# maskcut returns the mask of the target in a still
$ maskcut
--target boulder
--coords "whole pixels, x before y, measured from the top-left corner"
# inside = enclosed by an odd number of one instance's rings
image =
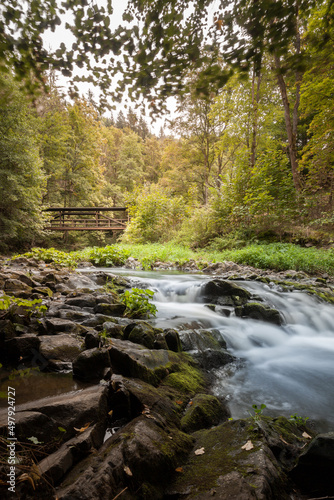
[[[153,327],[147,323],[143,322],[143,323],[128,325],[124,330],[124,338],[134,343],[143,345],[149,349],[153,349],[155,341],[155,333]]]
[[[86,329],[82,326],[78,324],[74,321],[68,319],[58,318],[46,318],[40,323],[44,326],[44,330],[48,335],[52,335],[60,333],[68,333],[81,334],[86,333]],[[41,331],[43,328],[41,326]]]
[[[332,498],[334,495],[334,479],[333,475],[334,463],[334,431],[329,433],[317,435],[311,442],[307,448],[300,456],[297,464],[291,471],[290,476],[297,484],[301,491],[304,493],[310,494],[314,497],[319,497]]]
[[[198,329],[200,330],[186,330],[182,332],[180,336],[183,350],[190,352],[193,358],[197,360],[200,366],[206,370],[210,370],[221,367],[236,360],[237,359],[226,350],[226,343],[220,335],[218,331],[212,330],[214,331]]]
[[[79,465],[70,472],[64,484],[57,491],[58,500],[70,500],[113,499],[125,489],[125,498],[132,499],[138,498],[138,491],[141,491],[141,497],[157,500],[162,500],[164,489],[168,483],[170,476],[192,445],[192,439],[174,427],[165,428],[157,421],[142,414],[133,420],[120,431],[107,440],[95,456],[91,456],[84,470]]]
[[[96,348],[89,349],[81,352],[73,362],[73,373],[74,377],[78,378],[85,381],[92,381],[101,379],[103,376],[105,368],[110,367],[110,361],[108,351],[104,348],[100,348],[96,347]]]
[[[74,428],[81,428],[86,426],[88,422],[91,426],[96,423],[100,426],[100,429],[105,429],[108,410],[107,400],[108,396],[108,388],[104,386],[93,386],[89,388],[73,392],[45,398],[16,406],[16,416],[19,417],[20,412],[36,412],[41,413],[52,419],[57,425],[66,429],[66,437],[70,438],[74,436],[76,432]],[[4,415],[1,410],[0,418]]]
[[[208,500],[213,497],[222,500],[287,500],[291,498],[289,490],[289,483],[279,460],[274,454],[275,447],[288,449],[291,457],[297,448],[295,444],[303,445],[300,431],[295,426],[296,436],[290,431],[287,436],[286,428],[292,429],[294,425],[284,420],[281,425],[276,424],[276,428],[272,428],[269,420],[262,425],[261,421],[257,426],[254,420],[243,420],[229,421],[211,429],[197,431],[193,435],[196,441],[192,451],[185,462],[181,462],[182,472],[177,473],[166,492],[166,498],[175,498],[203,500]],[[271,446],[266,442],[271,439]]]
[[[94,308],[94,312],[100,314],[110,316],[122,316],[126,310],[126,306],[122,304],[99,303],[98,303]]]
[[[230,416],[230,413],[227,408],[223,406],[220,400],[215,396],[207,394],[197,394],[192,400],[188,406],[184,415],[181,420],[181,427],[183,431],[189,433],[197,431],[204,428],[208,428],[217,425]]]
[[[92,294],[82,294],[75,296],[66,298],[66,304],[72,306],[76,306],[81,308],[86,307],[92,308],[96,305],[97,301],[95,296]]]
[[[234,306],[241,305],[245,303],[250,299],[251,295],[248,291],[237,285],[236,284],[226,280],[215,279],[207,282],[202,286],[201,290],[201,294],[203,302],[207,302],[213,304],[221,305]]]
[[[24,335],[7,340],[4,347],[5,351],[4,355],[5,357],[5,361],[10,364],[16,364],[20,361],[27,361],[31,360],[39,349],[40,343],[40,339],[35,335],[24,334]]]
[[[242,306],[235,307],[235,312],[236,316],[241,317],[245,317],[259,320],[264,321],[278,325],[280,325],[283,323],[283,319],[279,311],[275,309],[260,303],[254,302],[250,302]]]
[[[32,443],[27,439],[30,437],[36,437],[41,443],[46,444],[53,440],[60,435],[57,423],[50,417],[38,411],[22,411],[15,414],[15,437],[20,441],[28,443]],[[8,432],[8,415],[3,414],[0,418],[0,434],[3,436],[7,436]]]
[[[52,359],[67,362],[72,362],[76,359],[83,348],[83,341],[82,339],[70,334],[58,334],[60,335],[48,336],[40,336],[38,337],[41,343],[39,348],[40,354],[48,360]]]
[[[177,331],[173,329],[165,329],[164,332],[164,336],[167,346],[168,349],[175,352],[180,352],[182,351],[182,347],[180,337]]]

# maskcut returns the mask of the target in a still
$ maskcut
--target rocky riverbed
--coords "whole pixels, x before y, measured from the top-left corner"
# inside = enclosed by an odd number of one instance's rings
[[[211,380],[207,375],[207,364],[227,365],[235,360],[223,344],[216,349],[217,340],[210,333],[195,358],[186,353],[198,339],[185,334],[181,339],[178,330],[157,328],[144,319],[124,317],[125,308],[105,286],[108,281],[117,293],[128,289],[131,283],[125,278],[92,269],[89,275],[54,267],[31,259],[20,258],[10,262],[3,262],[0,271],[0,294],[37,302],[29,307],[17,303],[0,311],[0,357],[2,377],[0,419],[1,453],[0,480],[1,498],[78,500],[82,499],[165,500],[218,498],[227,500],[332,498],[334,487],[331,473],[334,463],[334,433],[318,434],[299,420],[290,421],[283,417],[269,418],[259,413],[247,419],[231,420],[226,402],[210,393]],[[301,289],[324,300],[333,301],[333,280],[326,275],[313,278],[298,272],[273,273],[227,263],[209,265],[203,272],[213,275],[203,288],[203,296],[213,309],[232,308],[237,315],[276,324],[282,321],[279,311],[256,302],[248,291],[233,280],[273,281],[286,290]],[[190,262],[181,267],[183,271],[198,271],[196,263]],[[156,262],[154,269],[169,269],[173,265]],[[128,259],[128,268],[140,266],[137,260]],[[17,440],[10,440],[9,429]]]

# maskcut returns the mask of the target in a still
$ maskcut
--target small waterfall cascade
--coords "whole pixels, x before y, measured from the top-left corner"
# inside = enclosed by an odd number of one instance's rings
[[[276,285],[253,281],[232,281],[237,285],[251,293],[251,301],[257,301],[279,311],[283,319],[282,326],[254,319],[237,317],[232,306],[217,307],[213,308],[203,300],[203,286],[214,278],[206,275],[193,275],[174,273],[140,272],[110,269],[105,272],[124,274],[131,278],[133,285],[140,288],[149,288],[155,292],[154,301],[157,308],[157,317],[150,321],[156,326],[162,328],[176,328],[180,333],[192,329],[200,332],[205,329],[213,331],[226,342],[228,351],[239,360],[220,367],[212,367],[213,392],[217,395],[223,397],[227,400],[234,418],[240,418],[248,416],[253,404],[267,404],[266,414],[281,415],[289,416],[294,414],[316,420],[322,430],[333,429],[334,421],[334,306],[323,302],[315,296],[300,291],[286,292]]]

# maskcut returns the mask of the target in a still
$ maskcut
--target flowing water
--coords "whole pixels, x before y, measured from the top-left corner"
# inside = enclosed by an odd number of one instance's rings
[[[176,327],[182,335],[182,330],[197,329],[216,329],[226,342],[229,352],[241,360],[212,371],[213,379],[213,390],[215,394],[226,398],[234,419],[247,416],[253,404],[267,404],[266,414],[290,416],[294,414],[316,420],[319,430],[334,430],[334,306],[321,302],[318,298],[299,291],[291,292],[282,292],[278,286],[248,281],[233,282],[249,291],[254,297],[279,310],[284,319],[284,326],[278,326],[262,321],[237,318],[231,306],[228,318],[207,308],[201,296],[201,287],[213,277],[201,275],[188,275],[176,273],[139,272],[117,269],[103,269],[108,273],[125,275],[132,280],[133,286],[155,290],[154,300],[157,310],[157,317],[152,321],[155,326],[163,328]]]

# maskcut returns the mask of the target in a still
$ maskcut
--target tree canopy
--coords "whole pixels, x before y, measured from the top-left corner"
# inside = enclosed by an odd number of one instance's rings
[[[101,104],[106,105],[108,94],[120,100],[127,88],[131,97],[137,101],[143,97],[148,98],[152,112],[159,110],[167,96],[178,94],[186,88],[185,75],[194,70],[198,71],[197,92],[206,95],[224,85],[231,74],[231,68],[246,71],[253,65],[260,68],[263,53],[274,53],[279,57],[285,57],[280,72],[303,65],[302,51],[290,50],[296,36],[296,29],[316,0],[260,0],[256,1],[236,0],[201,0],[194,2],[187,0],[129,0],[121,25],[116,28],[112,24],[113,9],[111,0],[97,3],[86,0],[35,0],[22,3],[15,0],[2,0],[0,25],[1,69],[14,68],[17,77],[31,90],[44,80],[44,72],[50,67],[61,71],[64,76],[73,77],[72,92],[78,80],[88,81],[98,85],[102,92]],[[68,48],[62,41],[56,50],[48,51],[43,44],[42,35],[49,30],[54,31],[62,22],[66,13],[65,25],[76,41]],[[84,69],[81,75],[73,75],[75,67]],[[120,73],[117,89],[112,88],[114,81]]]

